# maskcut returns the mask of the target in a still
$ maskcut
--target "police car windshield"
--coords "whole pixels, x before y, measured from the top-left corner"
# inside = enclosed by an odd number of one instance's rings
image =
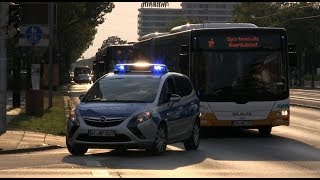
[[[149,76],[124,76],[122,77],[116,76],[112,77],[109,77],[101,79],[93,85],[82,100],[81,102],[108,102],[141,103],[151,103],[154,101],[160,82],[160,78],[157,78]]]

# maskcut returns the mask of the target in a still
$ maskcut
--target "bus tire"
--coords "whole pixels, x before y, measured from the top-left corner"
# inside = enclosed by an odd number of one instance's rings
[[[266,127],[262,127],[258,128],[259,132],[262,136],[270,136],[271,135],[272,127],[273,126],[264,126]]]

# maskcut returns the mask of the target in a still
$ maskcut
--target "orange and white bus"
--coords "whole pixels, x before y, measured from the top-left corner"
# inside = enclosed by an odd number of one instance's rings
[[[270,135],[273,126],[285,125],[288,126],[290,113],[289,106],[289,95],[288,48],[286,31],[282,28],[258,27],[253,24],[245,23],[209,23],[207,24],[189,24],[173,28],[169,33],[149,38],[140,38],[140,41],[133,45],[134,56],[137,61],[142,59],[156,63],[162,63],[167,65],[169,70],[182,73],[189,76],[196,90],[201,101],[201,127],[229,127],[233,126],[252,129],[258,129],[262,135]]]

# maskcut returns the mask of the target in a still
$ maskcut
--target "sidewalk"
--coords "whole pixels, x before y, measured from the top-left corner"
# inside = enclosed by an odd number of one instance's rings
[[[13,130],[8,130],[0,136],[0,154],[22,153],[23,152],[39,151],[66,147],[65,140],[65,136],[56,136],[49,134],[42,133],[36,132],[25,131]],[[12,108],[12,92],[7,92],[7,114],[6,112],[7,123],[12,119],[20,114],[25,107],[25,95],[21,92],[21,108]],[[70,99],[69,96],[65,96],[65,106],[68,107],[70,106],[68,104]],[[67,86],[64,86],[59,89],[63,90],[67,90]]]

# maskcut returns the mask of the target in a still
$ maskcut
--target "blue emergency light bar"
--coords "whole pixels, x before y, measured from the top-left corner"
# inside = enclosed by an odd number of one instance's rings
[[[167,66],[163,64],[158,64],[140,63],[135,63],[131,64],[117,64],[114,68],[113,72],[116,74],[134,73],[148,73],[160,74],[164,74],[168,72]]]

